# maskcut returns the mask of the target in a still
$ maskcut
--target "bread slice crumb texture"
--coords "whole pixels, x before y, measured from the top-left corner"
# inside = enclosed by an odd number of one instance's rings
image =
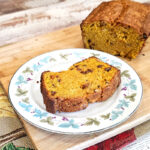
[[[103,21],[100,21],[89,24],[85,24],[82,26],[83,36],[83,40],[86,48],[100,50],[109,53],[113,55],[119,55],[123,57],[134,58],[139,54],[143,46],[145,41],[145,37],[144,36],[139,34],[136,30],[128,26],[123,25],[114,23],[108,23]]]
[[[91,94],[99,91],[109,85],[110,82],[112,78],[116,73],[117,69],[105,63],[94,57],[90,58],[75,64],[68,69],[67,71],[57,72],[45,72],[43,75],[43,80],[45,87],[51,96],[57,98],[57,97],[61,97],[63,99],[68,99],[81,97],[85,97],[88,95],[86,94]]]

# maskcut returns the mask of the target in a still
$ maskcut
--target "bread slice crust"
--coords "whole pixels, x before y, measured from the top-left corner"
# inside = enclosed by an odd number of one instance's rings
[[[88,93],[84,96],[70,97],[71,98],[56,97],[51,95],[50,91],[47,90],[46,85],[44,79],[44,75],[47,73],[51,73],[50,71],[46,71],[42,73],[41,78],[41,91],[44,101],[45,106],[47,111],[52,113],[56,113],[56,111],[63,112],[73,112],[85,109],[86,108],[87,108],[89,103],[99,102],[107,100],[110,96],[112,96],[114,92],[115,92],[121,81],[120,72],[121,71],[112,66],[111,67],[116,69],[116,72],[110,81],[108,85],[103,88],[100,88],[96,90],[92,93]],[[97,59],[98,62],[99,60],[100,59],[95,58],[93,59]],[[79,63],[77,63],[72,66],[77,66],[75,65]],[[88,58],[89,59],[93,57]],[[82,61],[87,61],[85,60],[84,60]]]

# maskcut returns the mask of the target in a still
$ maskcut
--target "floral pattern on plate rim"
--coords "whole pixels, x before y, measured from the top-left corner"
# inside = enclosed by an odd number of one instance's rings
[[[43,109],[38,108],[30,103],[29,92],[25,87],[32,82],[35,73],[36,73],[43,67],[49,63],[54,63],[56,64],[58,59],[54,56],[52,56],[49,52],[49,56],[45,56],[43,59],[43,57],[36,62],[30,66],[26,66],[26,68],[22,71],[16,79],[15,77],[15,84],[16,90],[15,94],[18,98],[19,99],[18,104],[21,109],[27,113],[30,113],[34,119],[35,118],[38,121],[43,124],[47,124],[50,126],[56,126],[59,128],[72,128],[76,130],[85,126],[101,126],[101,122],[110,121],[112,122],[122,116],[126,109],[135,101],[137,93],[137,89],[136,80],[131,78],[131,76],[130,71],[126,69],[124,71],[122,68],[122,63],[118,61],[111,59],[109,59],[109,57],[104,56],[100,53],[96,52],[89,52],[85,58],[85,54],[86,53],[77,51],[78,52],[72,52],[68,53],[61,51],[62,52],[58,53],[59,57],[62,61],[63,62],[71,61],[72,60],[72,56],[77,58],[78,61],[80,61],[91,56],[94,56],[107,63],[120,69],[121,71],[121,79],[123,83],[123,87],[121,89],[122,99],[119,99],[117,104],[115,108],[106,114],[96,115],[98,116],[84,118],[83,121],[78,122],[78,120],[76,123],[76,119],[72,118],[65,117],[65,116],[61,117],[47,112],[42,110]]]

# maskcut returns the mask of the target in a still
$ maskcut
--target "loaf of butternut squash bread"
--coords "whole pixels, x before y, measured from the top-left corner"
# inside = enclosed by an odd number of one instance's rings
[[[105,2],[101,3],[98,7],[93,10],[81,24],[81,28],[83,41],[84,45],[85,48],[94,49],[100,50],[111,54],[113,55],[117,55],[131,59],[136,58],[137,56],[141,51],[145,43],[145,42],[150,34],[150,5],[146,4],[142,4],[137,2],[135,2],[128,0],[113,0],[115,1]]]
[[[120,75],[120,70],[108,64],[103,62],[97,58],[95,57],[91,57],[89,58],[84,60],[73,65],[66,71],[58,72],[54,72],[46,71],[42,73],[41,78],[41,92],[43,96],[44,102],[47,111],[52,113],[56,113],[56,111],[63,112],[71,112],[78,111],[84,109],[88,106],[88,103],[91,103],[103,101],[109,98],[115,91],[119,85],[121,80]]]

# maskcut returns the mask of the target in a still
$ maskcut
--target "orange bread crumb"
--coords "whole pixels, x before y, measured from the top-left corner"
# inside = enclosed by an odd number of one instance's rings
[[[115,1],[104,2],[102,3],[90,13],[88,17],[82,22],[81,26],[82,36],[85,49],[86,48],[94,49],[103,51],[109,53],[113,55],[118,55],[122,57],[126,57],[130,59],[136,58],[137,56],[141,51],[146,41],[150,34],[150,5],[146,4],[142,4],[140,3],[127,0],[113,0]]]
[[[91,57],[87,59],[86,59],[71,66],[67,71],[57,72],[53,72],[47,71],[42,73],[41,80],[41,92],[42,92],[47,111],[54,113],[58,110],[59,111],[68,112],[72,112],[84,109],[88,106],[88,103],[98,102],[99,101],[103,101],[110,97],[114,92],[118,86],[120,82],[120,72],[117,68],[113,67],[108,64],[101,61],[95,57]]]

